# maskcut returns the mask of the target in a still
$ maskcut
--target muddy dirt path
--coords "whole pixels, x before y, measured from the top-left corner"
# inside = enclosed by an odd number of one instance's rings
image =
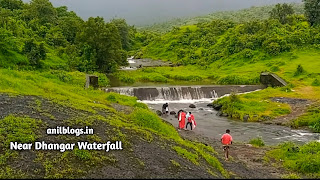
[[[286,103],[290,105],[292,110],[290,114],[283,116],[267,121],[263,122],[265,124],[272,124],[286,126],[290,126],[291,121],[306,113],[308,109],[308,107],[313,103],[315,103],[310,100],[304,99],[287,98],[281,97],[277,97],[270,99],[275,102]]]
[[[224,160],[224,154],[219,139],[210,138],[199,135],[192,131],[187,131],[183,130],[178,132],[183,138],[195,141],[202,142],[212,147],[216,150],[218,154],[218,158],[223,165],[225,169],[231,173],[231,178],[252,179],[269,179],[280,178],[284,175],[289,173],[285,169],[273,166],[269,163],[267,163],[263,160],[266,152],[267,151],[272,149],[269,147],[257,148],[252,146],[248,144],[239,143],[235,143],[231,146],[230,151],[230,155],[231,157],[228,162]]]

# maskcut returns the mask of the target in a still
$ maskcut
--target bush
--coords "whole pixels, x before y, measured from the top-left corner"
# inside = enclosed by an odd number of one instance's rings
[[[256,137],[258,138],[254,138],[249,141],[249,145],[250,144],[256,147],[263,147],[265,144],[262,138],[260,137]]]
[[[304,73],[305,72],[301,64],[299,64],[294,75],[294,76],[298,76]]]
[[[77,147],[75,150],[74,148],[74,153],[76,156],[77,157],[81,160],[82,160],[86,161],[91,159],[92,157],[91,153],[89,152],[91,151],[85,150],[79,150]]]
[[[320,81],[317,79],[316,79],[312,82],[312,86],[320,86]]]
[[[135,82],[135,79],[126,75],[122,76],[120,76],[119,79],[121,82],[132,84]]]

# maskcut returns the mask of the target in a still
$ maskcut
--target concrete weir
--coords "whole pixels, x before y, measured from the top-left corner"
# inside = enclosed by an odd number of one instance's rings
[[[261,85],[214,85],[210,86],[179,86],[157,87],[128,87],[106,88],[105,91],[108,92],[115,92],[124,95],[132,96],[136,96],[140,100],[144,101],[145,100],[149,101],[164,100],[172,101],[181,100],[190,100],[211,99],[215,99],[231,93],[231,92],[244,93],[253,91],[265,88],[267,86]]]

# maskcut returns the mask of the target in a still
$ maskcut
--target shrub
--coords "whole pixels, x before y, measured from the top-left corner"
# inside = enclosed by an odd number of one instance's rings
[[[316,79],[312,82],[312,86],[320,86],[320,81],[317,79]]]
[[[249,145],[250,144],[256,147],[261,147],[265,145],[265,144],[262,138],[260,137],[256,137],[258,138],[254,138],[249,141]]]
[[[299,64],[294,75],[294,76],[298,76],[304,73],[305,72],[301,64]]]
[[[77,147],[75,150],[74,148],[74,153],[76,156],[77,157],[81,160],[82,160],[86,161],[91,159],[92,157],[91,153],[89,152],[91,151],[85,150],[79,150]]]
[[[135,79],[131,77],[127,76],[120,76],[119,79],[121,82],[133,84],[135,81]]]

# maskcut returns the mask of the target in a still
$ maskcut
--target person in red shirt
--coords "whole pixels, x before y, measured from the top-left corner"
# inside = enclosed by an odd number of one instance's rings
[[[229,148],[231,147],[229,147],[232,143],[233,140],[231,134],[230,136],[230,131],[231,130],[227,129],[225,134],[223,134],[221,138],[221,142],[223,146],[223,148],[225,155],[226,161],[228,161],[229,153]]]
[[[196,126],[196,124],[194,116],[191,112],[189,112],[188,123],[186,125],[186,130],[189,124],[190,124],[191,130],[193,130]]]

